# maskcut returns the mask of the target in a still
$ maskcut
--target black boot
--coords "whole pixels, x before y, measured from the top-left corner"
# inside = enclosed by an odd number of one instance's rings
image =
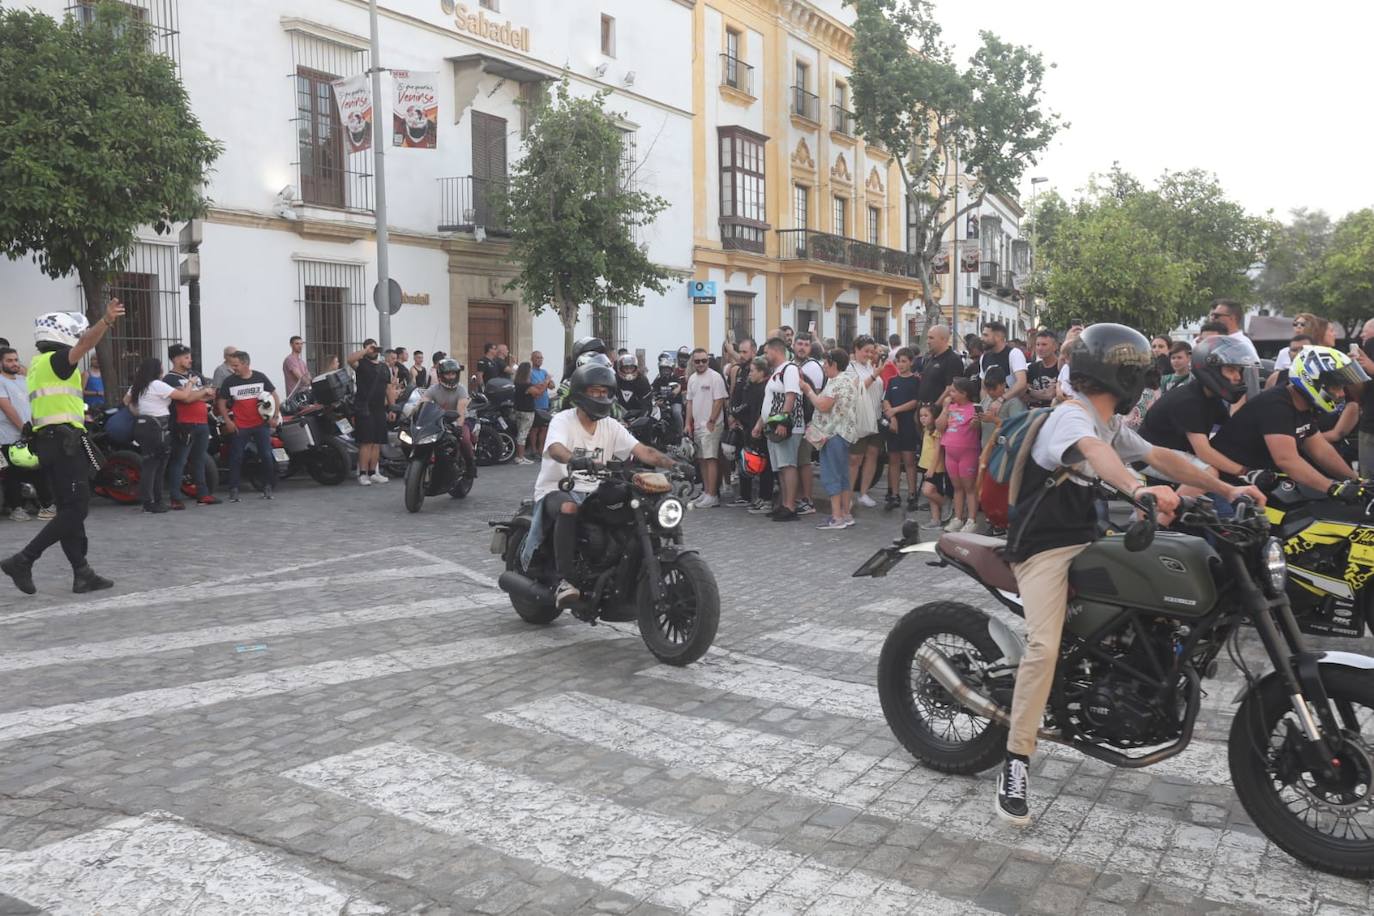
[[[30,595],[36,594],[36,588],[32,576],[33,561],[21,553],[17,553],[0,562],[0,571],[11,577],[15,585],[24,593]]]
[[[74,570],[73,592],[79,594],[111,588],[115,583],[98,575],[88,564],[80,568]]]

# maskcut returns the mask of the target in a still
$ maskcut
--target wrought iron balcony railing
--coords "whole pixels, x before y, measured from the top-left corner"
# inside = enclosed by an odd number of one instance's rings
[[[858,269],[911,278],[919,277],[915,257],[906,252],[814,230],[779,230],[779,258],[786,260],[809,260],[846,266]]]
[[[832,130],[847,136],[855,136],[855,129],[856,117],[854,113],[838,105],[832,105]]]
[[[721,85],[726,86],[744,93],[750,96],[754,96],[754,68],[743,61],[726,53],[721,53]]]
[[[800,86],[792,86],[792,113],[799,116],[815,122],[819,122],[819,97]]]
[[[507,179],[486,179],[473,176],[440,178],[440,214],[438,232],[471,232],[480,226],[487,234],[500,235],[509,234],[509,229],[501,218],[498,202],[504,195],[508,186]]]

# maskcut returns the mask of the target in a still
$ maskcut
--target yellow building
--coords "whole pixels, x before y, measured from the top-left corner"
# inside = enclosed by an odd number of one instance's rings
[[[716,284],[716,302],[694,306],[694,343],[718,353],[727,328],[759,338],[782,323],[848,344],[858,333],[911,336],[903,315],[918,316],[921,286],[906,252],[905,199],[898,170],[888,153],[856,137],[849,85],[853,12],[839,0],[698,0],[694,9],[694,276]]]

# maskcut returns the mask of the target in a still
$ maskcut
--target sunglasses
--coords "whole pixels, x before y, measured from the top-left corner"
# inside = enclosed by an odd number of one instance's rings
[[[707,365],[710,361],[707,359],[695,359],[691,361],[695,365]]]

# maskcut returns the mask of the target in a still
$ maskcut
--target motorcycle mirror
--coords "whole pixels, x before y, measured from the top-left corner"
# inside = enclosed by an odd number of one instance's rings
[[[901,531],[903,540],[915,540],[919,538],[920,526],[919,520],[915,519],[904,520]]]

